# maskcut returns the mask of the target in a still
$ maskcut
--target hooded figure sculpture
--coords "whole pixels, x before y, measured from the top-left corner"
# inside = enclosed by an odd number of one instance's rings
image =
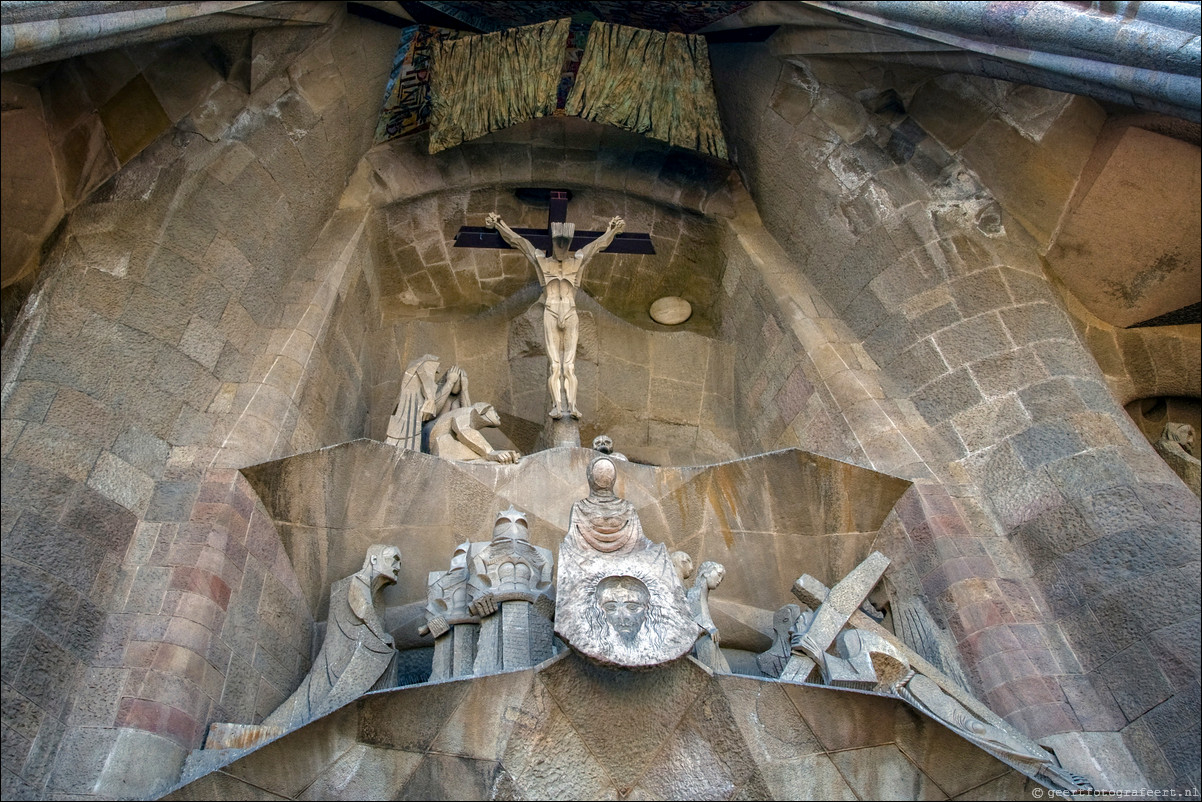
[[[644,535],[637,513],[630,502],[616,495],[614,490],[617,474],[616,466],[612,457],[603,456],[593,459],[587,470],[590,494],[573,505],[570,516],[566,543],[585,551],[591,550],[606,554],[627,554],[651,545]]]

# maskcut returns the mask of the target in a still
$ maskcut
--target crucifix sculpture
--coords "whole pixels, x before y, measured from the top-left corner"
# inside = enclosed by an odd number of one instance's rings
[[[576,403],[577,385],[574,362],[579,332],[579,324],[575,301],[576,291],[582,283],[586,266],[595,255],[604,251],[631,253],[654,253],[648,235],[635,235],[620,241],[621,246],[613,247],[625,224],[620,217],[611,218],[604,232],[575,232],[574,225],[564,222],[566,215],[567,191],[552,190],[548,233],[510,228],[495,212],[486,215],[486,229],[462,228],[455,244],[461,247],[505,247],[501,242],[490,241],[499,234],[500,240],[519,251],[534,265],[543,293],[541,300],[544,306],[544,338],[550,365],[548,388],[552,398],[550,417],[557,420],[567,415],[574,419],[581,417]]]

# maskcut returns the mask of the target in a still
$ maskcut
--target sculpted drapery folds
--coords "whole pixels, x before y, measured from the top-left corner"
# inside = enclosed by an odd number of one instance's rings
[[[634,505],[615,494],[616,466],[610,457],[598,457],[588,467],[589,495],[574,504],[571,512],[566,542],[583,551],[591,550],[605,554],[626,554],[649,545],[644,535]]]
[[[397,583],[401,564],[401,553],[397,547],[377,544],[369,547],[361,571],[334,584],[330,594],[330,615],[322,647],[308,674],[294,693],[262,722],[264,726],[294,729],[353,700],[374,687],[385,688],[395,685],[394,660],[396,653],[392,636],[386,631],[376,607],[378,593],[387,585]]]

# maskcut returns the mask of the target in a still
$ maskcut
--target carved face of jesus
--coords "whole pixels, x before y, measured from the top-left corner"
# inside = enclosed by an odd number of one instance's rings
[[[650,600],[650,595],[645,585],[638,579],[628,576],[606,578],[597,587],[597,602],[610,626],[625,640],[631,641],[637,636],[646,619]]]

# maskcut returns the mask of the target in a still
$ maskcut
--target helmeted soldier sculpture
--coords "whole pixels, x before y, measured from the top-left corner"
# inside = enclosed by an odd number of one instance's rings
[[[474,674],[480,675],[532,666],[552,656],[551,600],[553,556],[550,550],[530,544],[526,515],[511,507],[497,515],[491,540],[475,555],[470,583],[474,594],[468,609],[481,620]]]

